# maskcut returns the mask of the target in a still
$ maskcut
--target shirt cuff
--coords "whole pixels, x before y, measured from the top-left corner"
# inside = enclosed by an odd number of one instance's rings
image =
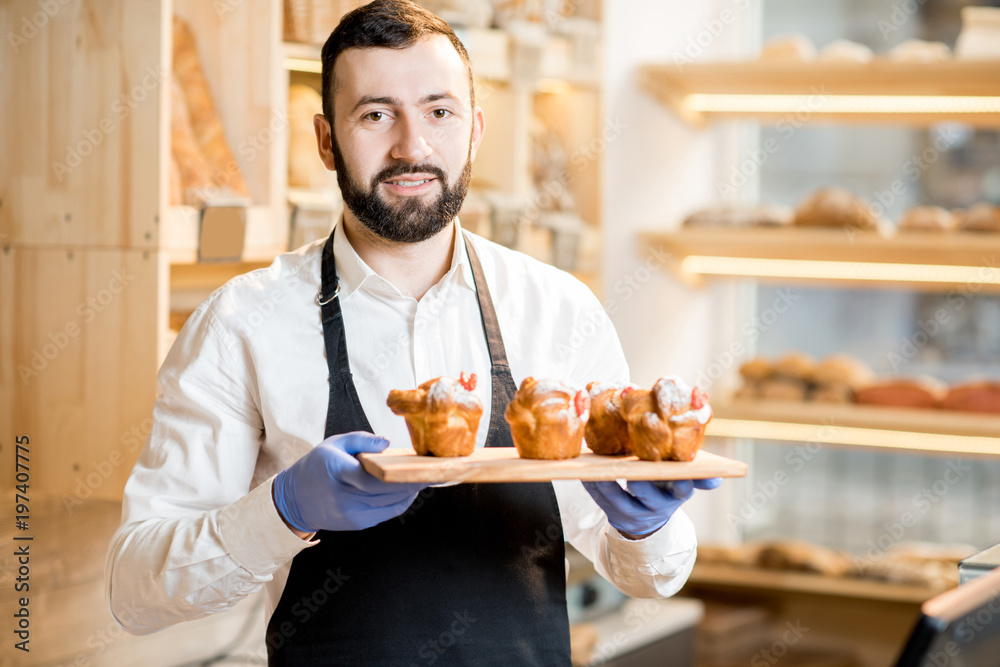
[[[295,535],[283,521],[274,504],[272,493],[273,477],[249,492],[245,497],[221,509],[218,519],[219,534],[228,552],[241,567],[258,576],[270,575],[304,549],[318,541],[306,541]]]
[[[682,587],[690,573],[696,556],[697,541],[693,522],[679,509],[664,526],[650,535],[638,540],[631,540],[623,536],[610,525],[606,528],[610,567],[612,576],[630,588],[643,581],[647,582],[643,589],[651,583],[659,595],[671,595]]]

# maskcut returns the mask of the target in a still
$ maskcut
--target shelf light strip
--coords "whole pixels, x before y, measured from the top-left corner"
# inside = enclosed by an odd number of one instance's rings
[[[294,71],[312,73],[322,73],[322,63],[318,60],[288,57],[285,60],[285,67],[287,70]]]
[[[977,114],[1000,113],[1000,96],[921,96],[899,95],[825,95],[725,94],[693,93],[685,96],[684,103],[691,112],[720,113],[802,113],[817,114],[838,113],[842,114],[859,113],[875,114],[886,113],[919,114]]]
[[[1000,284],[1000,268],[986,261],[979,266],[852,262],[763,258],[740,258],[692,255],[681,260],[682,271],[693,274],[779,278],[878,281],[983,285]]]
[[[733,419],[712,419],[706,432],[709,436],[823,443],[945,453],[984,455],[1000,455],[1000,438],[900,431],[831,425],[803,424]]]

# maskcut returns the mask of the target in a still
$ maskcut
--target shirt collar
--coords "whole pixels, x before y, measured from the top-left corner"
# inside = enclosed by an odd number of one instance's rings
[[[362,287],[377,293],[399,296],[400,292],[397,288],[378,274],[362,260],[346,237],[343,230],[343,215],[333,230],[334,238],[333,245],[341,298],[346,298]],[[475,291],[475,285],[464,241],[464,234],[457,216],[454,222],[454,230],[452,260],[449,269],[438,284],[454,283]]]

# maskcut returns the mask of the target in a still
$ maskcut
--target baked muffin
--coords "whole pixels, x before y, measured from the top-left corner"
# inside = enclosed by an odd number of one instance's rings
[[[618,383],[608,383],[592,382],[587,385],[590,401],[590,415],[585,427],[584,437],[590,450],[597,454],[615,456],[632,454],[633,450],[629,437],[627,424],[623,414],[623,395],[638,388],[633,385]]]
[[[574,458],[580,455],[585,427],[589,417],[590,402],[588,393],[582,390],[578,391],[559,381],[546,379],[536,380],[532,377],[526,377],[506,409],[505,418],[510,426],[512,438],[521,458],[554,460]]]
[[[656,461],[665,460],[690,461],[694,459],[703,441],[706,426],[713,414],[706,395],[697,388],[692,388],[675,375],[658,379],[651,390],[638,389],[627,393],[623,396],[623,409],[633,450],[640,459]]]
[[[387,402],[392,412],[405,418],[414,448],[418,455],[428,455],[442,457],[468,456],[474,452],[479,424],[483,411],[482,403],[474,392],[476,385],[476,375],[462,373],[459,379],[440,377],[425,382],[413,390],[391,390]]]

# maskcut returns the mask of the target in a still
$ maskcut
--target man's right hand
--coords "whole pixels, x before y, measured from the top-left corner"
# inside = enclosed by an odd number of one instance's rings
[[[294,529],[308,534],[319,530],[338,531],[362,530],[403,514],[426,485],[382,482],[366,472],[354,455],[362,452],[375,453],[383,451],[388,445],[388,440],[363,432],[353,432],[329,437],[275,477],[273,485],[274,502],[283,519]]]

